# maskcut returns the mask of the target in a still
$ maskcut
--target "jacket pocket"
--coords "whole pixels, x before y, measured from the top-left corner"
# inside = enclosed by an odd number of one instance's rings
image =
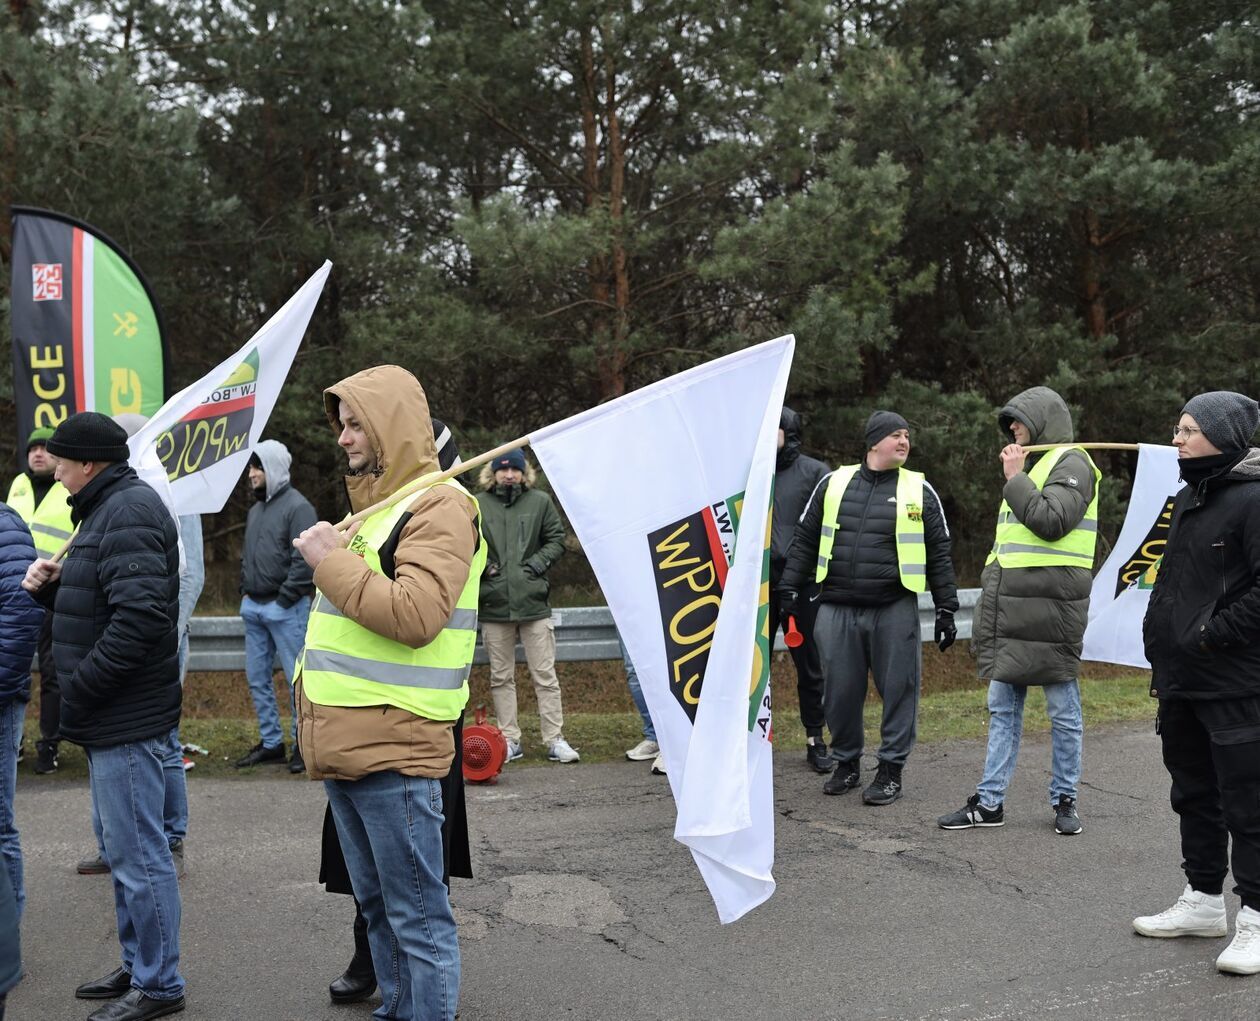
[[[1204,626],[1210,621],[1216,610],[1216,599],[1200,606],[1193,612],[1175,620],[1172,625],[1175,646],[1181,653],[1201,657],[1210,655],[1201,648],[1200,644],[1204,639]]]

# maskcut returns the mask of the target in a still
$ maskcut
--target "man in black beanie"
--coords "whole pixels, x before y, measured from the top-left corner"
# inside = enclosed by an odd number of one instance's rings
[[[163,830],[165,788],[163,758],[182,709],[178,661],[179,554],[176,524],[156,492],[140,480],[127,462],[129,454],[125,430],[103,414],[83,411],[66,419],[46,444],[58,461],[55,475],[68,491],[77,535],[63,562],[37,558],[22,584],[44,605],[54,608],[53,647],[62,694],[61,736],[86,749],[94,811],[100,823],[99,839],[112,869],[122,965],[100,979],[77,987],[77,998],[115,1000],[92,1013],[88,1021],[143,1021],[184,1010],[184,981],[179,972],[180,895],[171,850]]]
[[[824,784],[824,794],[842,794],[859,786],[867,676],[871,672],[884,705],[876,777],[862,794],[866,805],[888,805],[902,796],[902,769],[915,741],[922,661],[917,594],[931,590],[937,613],[935,639],[942,652],[955,640],[954,613],[958,607],[955,573],[950,556],[950,535],[939,499],[922,474],[904,468],[911,446],[908,422],[893,411],[875,411],[865,426],[866,456],[862,463],[839,467],[817,486],[796,529],[776,596],[783,617],[797,613],[799,594],[810,582],[821,583],[814,631],[824,671],[824,710],[831,737],[835,771]]]
[[[1168,536],[1144,622],[1145,652],[1152,666],[1151,695],[1159,700],[1158,723],[1164,762],[1171,777],[1171,805],[1180,820],[1181,848],[1187,885],[1172,908],[1132,921],[1137,933],[1155,937],[1221,937],[1229,933],[1222,885],[1230,865],[1240,903],[1234,939],[1215,961],[1219,971],[1247,975],[1260,973],[1260,487],[1260,449],[1248,446],[1260,422],[1260,405],[1242,394],[1220,391],[1197,395],[1186,404],[1172,436],[1185,486],[1176,494]]]

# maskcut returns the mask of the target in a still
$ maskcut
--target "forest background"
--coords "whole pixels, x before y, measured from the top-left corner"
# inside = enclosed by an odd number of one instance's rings
[[[862,421],[877,406],[898,409],[913,425],[912,466],[927,472],[946,503],[962,582],[975,584],[1001,490],[995,409],[1026,386],[1050,384],[1072,404],[1080,439],[1166,442],[1185,398],[1203,389],[1259,390],[1255,343],[1260,275],[1260,10],[1253,1],[884,0],[877,2],[483,0],[161,0],[6,0],[0,15],[0,204],[38,205],[85,219],[118,240],[144,270],[162,304],[171,342],[168,388],[181,388],[231,353],[328,257],[334,270],[267,432],[294,452],[293,480],[325,517],[343,514],[342,459],[321,413],[320,390],[357,369],[390,360],[413,370],[468,455],[707,359],[791,331],[798,340],[788,403],[806,416],[806,449],[835,465],[860,458]],[[234,606],[239,538],[250,499],[243,486],[207,528],[211,606]],[[1118,532],[1134,458],[1104,454],[1103,535]],[[558,604],[600,601],[581,556],[562,560]],[[3,358],[0,435],[18,453],[10,364]],[[0,226],[0,332],[8,336],[8,218]],[[590,471],[617,471],[615,449]]]

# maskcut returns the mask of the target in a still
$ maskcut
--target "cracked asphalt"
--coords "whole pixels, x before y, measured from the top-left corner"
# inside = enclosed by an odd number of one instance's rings
[[[1002,829],[943,832],[935,817],[958,807],[974,789],[984,750],[975,743],[921,746],[906,766],[906,797],[886,809],[863,806],[857,794],[826,798],[798,748],[776,755],[776,894],[733,926],[721,926],[688,852],[671,839],[674,811],[666,782],[638,763],[511,768],[497,785],[468,788],[476,880],[455,880],[453,895],[464,957],[460,1018],[517,1021],[573,1019],[868,1019],[872,1021],[1010,1021],[1027,1018],[1152,1019],[1260,1017],[1260,980],[1220,975],[1212,963],[1228,940],[1148,940],[1131,933],[1130,918],[1169,906],[1184,883],[1157,740],[1150,727],[1092,730],[1086,737],[1081,836],[1057,837],[1047,803],[1048,739],[1027,736]],[[244,780],[189,780],[192,815],[181,937],[191,1019],[367,1019],[372,1005],[333,1008],[325,987],[342,970],[352,950],[350,899],[326,894],[316,881],[323,802],[322,785],[263,771]],[[110,882],[74,873],[74,862],[92,848],[87,785],[22,773],[16,809],[26,859],[28,902],[22,929],[27,976],[10,997],[10,1018],[84,1019],[94,1005],[73,999],[73,986],[118,964]]]

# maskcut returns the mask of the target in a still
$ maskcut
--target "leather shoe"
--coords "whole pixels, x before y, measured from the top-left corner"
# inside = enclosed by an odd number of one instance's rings
[[[335,1004],[345,1004],[361,1002],[369,998],[375,990],[377,985],[374,971],[370,969],[365,973],[355,971],[353,966],[329,985],[330,1000]]]
[[[299,749],[295,746],[292,754],[289,760],[288,769],[291,774],[299,774],[305,771],[305,766],[303,757]]]
[[[89,1015],[88,1021],[145,1021],[184,1011],[186,1004],[185,999],[182,995],[173,999],[158,999],[149,997],[137,989],[133,989],[121,999],[100,1008]]]
[[[235,768],[244,768],[253,766],[266,762],[284,762],[286,757],[283,743],[270,747],[265,746],[259,741],[250,751],[235,762]]]
[[[108,974],[97,980],[80,985],[75,992],[75,997],[83,999],[111,999],[121,996],[131,988],[131,975],[124,967],[119,967]]]

